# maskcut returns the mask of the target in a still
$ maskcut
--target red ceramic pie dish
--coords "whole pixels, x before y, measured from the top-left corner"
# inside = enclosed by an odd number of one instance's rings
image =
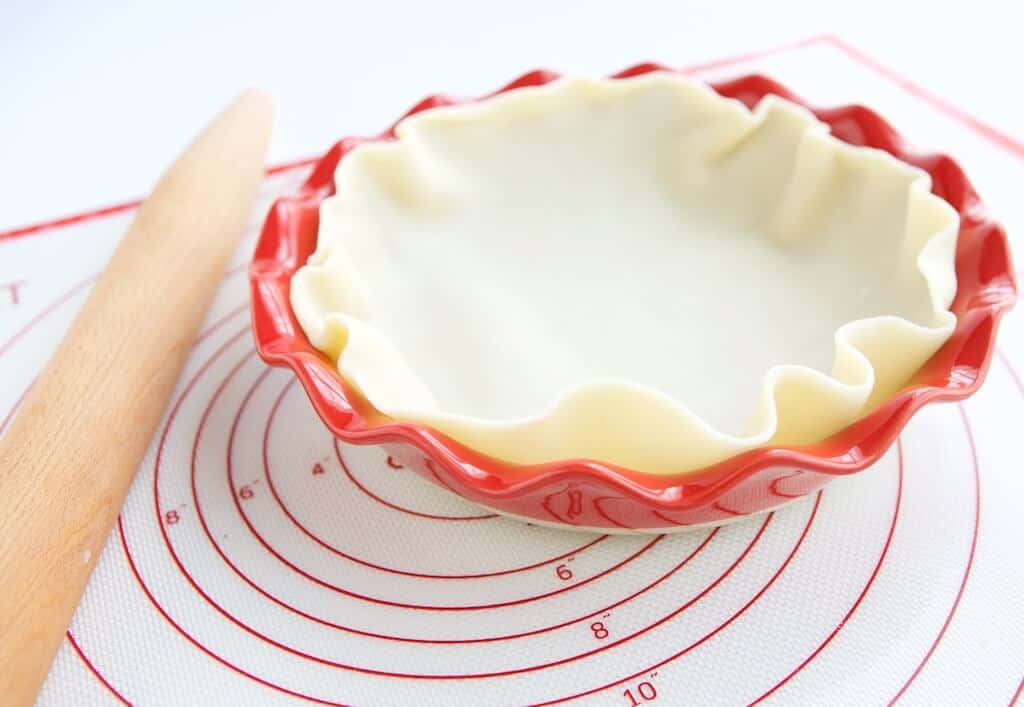
[[[823,442],[806,447],[760,447],[705,468],[676,475],[652,475],[587,459],[567,459],[529,466],[512,464],[479,453],[423,425],[396,421],[378,412],[338,374],[332,362],[310,344],[291,309],[289,291],[291,278],[316,248],[320,202],[332,194],[337,163],[362,142],[394,140],[394,126],[374,138],[346,138],[335,145],[317,164],[298,192],[278,198],[265,222],[250,270],[254,334],[257,351],[266,362],[294,370],[323,422],[336,437],[348,443],[378,445],[404,466],[470,500],[499,512],[538,522],[583,529],[661,531],[722,522],[766,511],[822,488],[830,479],[865,469],[880,459],[915,412],[930,401],[966,399],[981,385],[994,350],[999,319],[1016,301],[1016,284],[1005,231],[992,219],[960,167],[949,156],[916,152],[882,117],[859,105],[817,109],[781,85],[757,74],[711,85],[720,96],[737,99],[751,108],[765,96],[776,95],[807,108],[841,140],[853,145],[877,148],[930,174],[933,193],[947,201],[961,216],[956,256],[957,293],[951,309],[958,319],[954,333],[901,391],[862,419]],[[535,71],[521,77],[496,93],[549,83],[560,77],[555,72]],[[433,96],[419,102],[406,116],[436,107],[480,100]],[[612,76],[621,79],[670,68],[643,63]]]

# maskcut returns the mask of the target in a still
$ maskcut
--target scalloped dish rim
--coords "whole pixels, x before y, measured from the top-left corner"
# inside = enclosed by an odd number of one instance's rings
[[[291,306],[312,345],[334,360],[340,372],[375,408],[392,419],[425,424],[479,452],[515,464],[534,464],[561,458],[587,458],[652,474],[680,474],[765,445],[798,446],[817,443],[853,423],[904,385],[955,329],[955,316],[948,309],[956,290],[954,255],[959,216],[950,205],[930,192],[930,175],[874,148],[851,146],[828,134],[828,129],[802,106],[768,95],[751,110],[690,79],[659,71],[624,80],[572,78],[412,115],[395,125],[395,140],[361,145],[337,165],[334,195],[321,202],[316,250],[291,279]],[[832,375],[793,360],[775,360],[761,377],[758,398],[744,434],[727,433],[694,411],[688,399],[631,378],[592,378],[561,389],[531,414],[497,419],[439,407],[414,367],[366,315],[379,295],[397,281],[402,298],[390,305],[419,330],[429,320],[435,346],[452,341],[452,321],[408,305],[406,273],[387,268],[367,290],[358,253],[378,252],[371,215],[375,202],[409,215],[396,230],[428,220],[438,224],[426,250],[433,256],[463,209],[453,203],[475,198],[490,180],[460,175],[448,153],[461,149],[458,134],[483,135],[484,145],[505,146],[520,159],[534,135],[562,116],[578,134],[585,165],[621,132],[616,118],[608,136],[594,130],[605,114],[628,115],[635,145],[612,151],[611,174],[630,169],[635,149],[671,156],[668,178],[696,175],[683,189],[700,203],[726,198],[715,210],[731,216],[762,200],[764,210],[752,232],[775,253],[845,250],[832,266],[841,269],[814,286],[814,292],[844,272],[857,273],[847,287],[857,287],[862,276],[889,283],[886,298],[833,329]],[[509,213],[500,211],[519,189],[556,194],[574,166],[569,149],[550,185],[518,168],[492,187],[500,196],[470,233],[501,233],[492,225],[524,212],[547,222],[560,211],[515,208]],[[528,292],[545,300],[544,310],[565,292],[560,268],[557,291],[546,295],[536,275],[537,260],[530,256]],[[555,234],[569,234],[570,249],[583,231],[587,248],[595,247],[594,234],[567,222],[544,234],[544,249]],[[843,198],[855,213],[872,213],[870,228],[839,214]],[[686,241],[689,230],[674,223],[654,241]],[[444,355],[444,374],[458,360],[465,344],[452,344]],[[752,178],[711,177],[722,162]],[[546,343],[524,342],[532,351],[544,352],[567,344],[560,338]],[[538,223],[518,224],[510,230],[513,251],[522,231],[536,231]],[[822,267],[820,254],[789,260],[803,268]],[[477,160],[476,169],[489,169],[472,151],[482,149],[474,140],[459,160]],[[540,152],[521,165],[543,164],[550,143],[541,142]],[[595,171],[584,167],[567,181],[586,184]],[[516,361],[516,375],[532,380],[540,373]],[[613,180],[613,191],[597,201],[614,204],[623,183]],[[828,239],[811,225],[821,219],[832,225]],[[669,355],[670,371],[696,370]],[[788,273],[805,287],[819,275]],[[451,147],[426,147],[446,135],[457,142]],[[670,288],[677,292],[679,271],[670,267]],[[419,238],[388,249],[415,250]],[[659,195],[664,189],[657,181],[642,188]],[[730,288],[760,279],[730,278]],[[677,262],[666,253],[644,262]],[[546,139],[559,141],[566,126],[556,122],[558,132]],[[601,322],[605,312],[592,305],[588,309]],[[502,334],[492,331],[476,335],[486,341]],[[425,283],[429,292],[438,276],[430,272]],[[464,361],[453,370],[473,370],[472,361]],[[626,229],[632,248],[639,233]],[[646,329],[625,340],[647,339]],[[717,299],[709,292],[700,310]],[[472,235],[459,249],[482,240]],[[499,316],[500,330],[514,323]],[[519,164],[509,153],[498,160]],[[657,198],[677,200],[675,191]],[[520,292],[518,279],[506,285]],[[486,380],[463,386],[475,390]]]
[[[946,155],[916,153],[886,121],[860,105],[818,110],[780,84],[757,74],[711,84],[718,94],[741,99],[748,107],[766,95],[776,95],[809,109],[842,141],[878,148],[932,175],[932,191],[955,207],[961,218],[956,260],[959,289],[950,309],[958,316],[955,331],[906,386],[866,416],[822,442],[801,447],[770,446],[756,448],[702,468],[679,473],[652,474],[586,459],[559,459],[535,465],[515,465],[479,453],[423,425],[389,420],[376,411],[334,369],[332,363],[309,344],[289,305],[289,280],[314,248],[318,204],[333,191],[333,170],[346,153],[362,142],[394,139],[394,125],[376,138],[348,138],[337,143],[316,166],[297,194],[279,198],[268,215],[250,269],[254,335],[258,352],[267,363],[289,367],[298,376],[321,419],[338,438],[356,444],[385,444],[395,441],[411,444],[452,474],[483,503],[512,498],[568,480],[592,479],[660,509],[675,510],[700,507],[765,467],[790,466],[832,476],[853,473],[873,464],[885,453],[907,421],[921,406],[936,400],[964,399],[976,390],[984,378],[992,355],[998,322],[1016,301],[1016,283],[1004,229],[993,221],[959,166]],[[561,77],[556,73],[534,70],[486,97],[525,86],[543,85]],[[467,101],[434,95],[416,105],[404,117],[434,107]],[[611,76],[615,79],[671,69],[658,64],[640,64]]]

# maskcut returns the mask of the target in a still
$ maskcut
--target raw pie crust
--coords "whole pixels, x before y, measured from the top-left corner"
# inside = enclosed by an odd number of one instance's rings
[[[424,423],[485,454],[523,465],[584,457],[659,475],[696,469],[759,446],[815,444],[842,429],[899,390],[952,333],[957,213],[931,192],[928,175],[877,150],[852,147],[836,139],[807,110],[769,96],[752,111],[696,82],[663,73],[622,80],[564,79],[542,87],[518,89],[478,103],[429,110],[406,119],[396,129],[397,140],[361,145],[339,163],[335,194],[321,205],[317,250],[291,280],[291,305],[308,338],[377,409],[393,418]]]

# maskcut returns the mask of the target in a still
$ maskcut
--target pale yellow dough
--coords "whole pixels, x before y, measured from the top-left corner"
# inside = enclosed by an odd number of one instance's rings
[[[523,464],[573,458],[596,459],[655,474],[683,473],[762,445],[816,443],[848,425],[899,389],[953,332],[954,262],[958,216],[948,204],[930,193],[928,175],[875,150],[851,147],[837,140],[809,112],[783,100],[768,97],[753,112],[697,83],[668,73],[623,80],[564,79],[543,87],[517,90],[476,104],[431,110],[401,122],[397,141],[362,145],[340,162],[336,175],[337,195],[322,202],[317,250],[291,280],[291,304],[308,338],[375,407],[394,418],[425,423],[488,455]]]

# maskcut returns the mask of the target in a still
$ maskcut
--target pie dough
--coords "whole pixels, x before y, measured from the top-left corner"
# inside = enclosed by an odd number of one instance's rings
[[[291,280],[291,305],[307,337],[378,410],[395,419],[422,423],[492,457],[523,465],[586,457],[657,475],[698,469],[759,446],[813,444],[843,429],[899,390],[953,333],[957,213],[931,192],[927,174],[874,149],[852,147],[836,139],[807,110],[771,96],[752,111],[700,84],[672,74],[658,73],[623,80],[563,79],[541,87],[517,89],[476,103],[432,109],[404,119],[395,130],[397,139],[363,144],[342,159],[335,174],[336,194],[321,205],[317,250]]]

